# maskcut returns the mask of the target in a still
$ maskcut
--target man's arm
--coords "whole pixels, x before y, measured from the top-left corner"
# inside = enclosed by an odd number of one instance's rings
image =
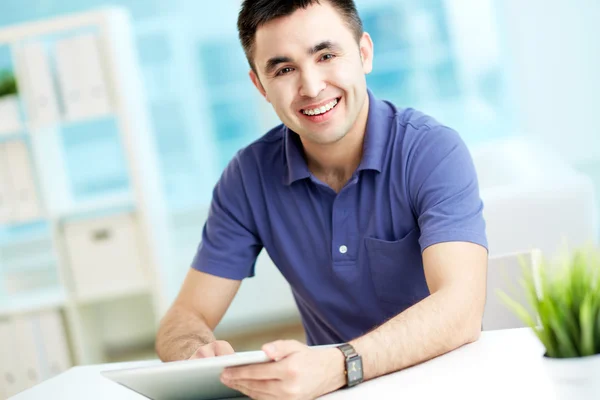
[[[351,342],[364,357],[364,373],[367,379],[424,362],[479,338],[486,294],[487,258],[483,204],[479,194],[479,187],[475,167],[467,147],[456,131],[442,126],[421,128],[407,133],[407,148],[411,153],[406,166],[409,198],[421,232],[419,243],[424,250],[422,254],[424,271],[430,295],[366,335]]]
[[[426,280],[431,294],[426,298],[367,334],[350,342],[363,359],[363,371],[365,380],[373,378],[423,362],[448,352],[479,338],[486,294],[487,250],[483,247],[469,242],[448,242],[432,245],[423,251],[423,261]]]
[[[486,286],[487,251],[484,247],[468,242],[446,242],[429,246],[423,253],[425,274],[431,295],[364,336],[350,342],[362,357],[364,378],[369,379],[402,369],[425,361],[474,341],[479,337],[485,300]],[[226,369],[221,378],[223,383],[253,398],[276,398],[297,399],[314,398],[338,389],[346,383],[344,372],[344,358],[342,352],[335,348],[312,349],[296,341],[277,341],[263,346],[263,350],[276,362]]]
[[[222,318],[239,288],[241,281],[222,278],[201,272],[191,268],[186,277],[178,296],[169,310],[161,321],[156,340],[156,351],[161,361],[176,361],[190,358],[199,347],[209,343],[216,343],[216,347],[209,351],[220,352],[233,352],[230,346],[225,342],[217,343],[213,331]],[[203,354],[203,356],[212,356],[220,354]]]

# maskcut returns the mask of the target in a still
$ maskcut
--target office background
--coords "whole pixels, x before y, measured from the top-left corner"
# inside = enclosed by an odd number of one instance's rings
[[[600,129],[594,120],[600,103],[600,52],[594,40],[600,33],[595,22],[600,19],[600,4],[592,0],[557,1],[476,0],[358,0],[359,13],[375,44],[375,69],[366,80],[375,94],[401,106],[418,108],[457,130],[472,149],[513,140],[526,140],[530,149],[543,149],[593,186],[596,195],[600,189]],[[132,16],[135,60],[140,69],[156,160],[168,222],[168,233],[172,257],[167,273],[166,304],[174,297],[197,247],[213,187],[220,173],[236,151],[279,123],[275,114],[258,94],[247,77],[248,67],[234,30],[240,1],[143,0],[101,1],[4,0],[0,6],[0,30],[12,26],[113,5],[125,8]],[[55,126],[61,146],[69,201],[66,208],[127,195],[132,191],[124,147],[117,117],[109,115]],[[49,287],[62,285],[51,238],[52,226],[43,216],[23,223],[0,223],[0,304],[10,304],[17,294],[30,303]],[[85,317],[80,318],[101,338],[90,346],[104,346],[106,351],[91,352],[90,361],[107,361],[137,357],[125,348],[139,349],[147,357],[157,310],[147,306],[150,300],[137,292],[128,299],[126,308],[118,296],[76,308],[83,314],[93,314],[92,323]],[[287,320],[292,327],[285,334],[300,336],[293,326],[297,319],[284,282],[273,274],[273,280],[262,284],[282,287],[269,293],[286,297],[278,309],[260,283],[247,292],[248,299],[255,299],[255,310],[246,312],[240,305],[231,317],[224,333],[261,332],[261,326],[275,326],[273,319]],[[549,164],[535,164],[536,155],[525,152],[514,157],[494,158],[484,168],[494,176],[530,158],[532,170]],[[12,50],[0,43],[0,71],[15,69]],[[87,213],[102,222],[106,209],[88,207]],[[53,163],[53,159],[31,156],[38,169]],[[13,132],[13,136],[0,136],[0,145],[22,132]],[[69,318],[61,307],[57,307],[61,321]],[[69,346],[69,324],[63,324]],[[565,205],[567,218],[572,206]],[[592,212],[584,218],[598,218]],[[70,364],[79,362],[70,355]],[[600,207],[594,199],[595,213]],[[550,167],[545,175],[555,174]],[[272,312],[270,320],[263,314]]]

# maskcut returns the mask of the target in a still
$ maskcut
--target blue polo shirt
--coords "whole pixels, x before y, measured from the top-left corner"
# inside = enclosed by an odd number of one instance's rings
[[[253,276],[256,257],[263,248],[290,284],[302,318],[309,345],[346,342],[366,333],[429,295],[423,268],[422,251],[433,244],[451,241],[472,242],[488,248],[476,174],[469,152],[457,133],[414,109],[399,109],[389,102],[377,100],[369,90],[370,105],[361,163],[339,194],[310,173],[304,158],[302,145],[297,134],[281,124],[236,154],[224,171],[214,190],[209,214],[192,267],[213,275],[238,280]]]

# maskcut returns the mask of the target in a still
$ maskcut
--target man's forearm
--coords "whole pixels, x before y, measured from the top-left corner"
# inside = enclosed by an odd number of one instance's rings
[[[455,349],[465,344],[478,340],[481,328],[481,320],[483,305],[476,301],[471,296],[465,296],[464,290],[446,288],[434,293],[423,300],[369,333],[350,342],[363,358],[364,380],[373,378],[423,362]]]
[[[175,361],[189,358],[196,349],[202,345],[215,341],[214,334],[202,317],[182,307],[173,306],[166,315],[161,322],[157,335],[156,344],[156,351],[159,357],[163,361]]]

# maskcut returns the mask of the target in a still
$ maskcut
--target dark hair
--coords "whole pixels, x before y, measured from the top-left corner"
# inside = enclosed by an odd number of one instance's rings
[[[256,72],[253,60],[253,50],[255,42],[255,35],[258,28],[274,19],[290,15],[300,8],[304,9],[316,3],[327,2],[333,6],[341,15],[346,22],[348,27],[353,31],[356,40],[359,41],[363,33],[363,26],[355,5],[354,0],[244,0],[238,18],[237,25],[239,34],[239,38],[251,68]]]

